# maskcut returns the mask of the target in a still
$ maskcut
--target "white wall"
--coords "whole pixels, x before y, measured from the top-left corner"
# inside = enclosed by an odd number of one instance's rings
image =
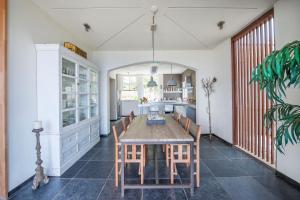
[[[212,111],[212,118],[213,130],[215,134],[232,144],[233,133],[232,124],[232,88],[231,65],[231,39],[227,39],[218,45],[213,51],[214,60],[213,65],[213,73],[215,77],[216,75],[217,80],[215,90],[217,92],[212,94],[211,102],[212,106],[211,113]]]
[[[23,182],[34,174],[36,154],[35,153],[35,137],[32,131],[32,121],[36,120],[37,115],[36,102],[36,55],[34,43],[62,43],[65,41],[69,41],[73,42],[86,50],[90,50],[86,46],[79,42],[61,27],[54,22],[29,0],[9,0],[8,3],[8,89],[8,133],[9,175],[9,191]]]
[[[211,51],[156,51],[156,60],[161,61],[165,61],[177,63],[185,65],[197,70],[196,74],[197,78],[197,122],[203,126],[203,132],[208,133],[208,116],[206,112],[207,102],[206,98],[203,93],[199,79],[200,80],[205,77],[220,76],[220,81],[217,85],[220,89],[216,88],[216,92],[213,97],[215,100],[212,108],[214,112],[213,119],[217,121],[214,125],[215,130],[219,132],[226,130],[226,133],[216,133],[231,143],[231,138],[232,133],[230,132],[232,129],[231,124],[231,104],[229,103],[231,100],[231,88],[229,93],[227,88],[230,88],[231,83],[230,74],[231,65],[221,65],[215,62],[214,51],[210,50]],[[100,99],[101,103],[101,134],[109,134],[109,113],[108,84],[108,71],[122,66],[140,62],[151,61],[152,51],[117,51],[103,52],[99,51],[94,53],[93,56],[94,61],[101,67],[101,79],[100,84],[103,98]],[[221,46],[217,52],[220,52],[225,48]],[[223,112],[218,112],[219,109]],[[226,56],[226,62],[228,59]],[[223,107],[224,104],[227,107]],[[217,97],[222,97],[218,99]],[[223,123],[216,123],[221,122]]]
[[[300,40],[300,23],[299,25],[300,13],[299,11],[300,7],[300,0],[280,0],[275,4],[274,8],[275,30],[275,39],[276,49],[280,49],[286,44],[295,40]],[[284,155],[277,151],[277,170],[293,179],[299,183],[300,183],[300,149],[300,144],[294,145],[288,144],[285,148],[285,153]],[[287,101],[288,103],[300,105],[300,88],[295,88],[287,90]]]

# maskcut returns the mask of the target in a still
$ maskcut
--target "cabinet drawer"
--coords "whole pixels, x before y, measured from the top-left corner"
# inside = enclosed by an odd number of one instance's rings
[[[76,132],[74,133],[70,133],[63,136],[61,140],[61,146],[62,152],[66,151],[67,150],[71,147],[75,145],[77,142]]]
[[[82,139],[78,144],[79,150],[80,151],[83,149],[89,144],[90,138],[91,137],[87,136],[83,138]]]
[[[99,131],[99,123],[100,122],[96,121],[92,123],[91,126],[91,133],[93,133],[97,131]]]
[[[77,151],[77,145],[75,145],[73,146],[67,150],[62,152],[61,158],[62,164],[63,165],[73,157],[76,155]]]
[[[99,137],[99,129],[97,129],[95,130],[93,131],[95,132],[91,132],[91,141],[96,138]]]
[[[90,132],[89,124],[82,126],[78,129],[78,140],[81,141],[83,137],[84,138],[86,137],[89,136]]]

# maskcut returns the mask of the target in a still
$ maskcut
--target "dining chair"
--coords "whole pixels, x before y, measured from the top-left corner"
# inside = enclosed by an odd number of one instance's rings
[[[126,132],[128,127],[129,127],[129,126],[131,122],[129,117],[127,116],[128,117],[124,117],[121,119],[122,123],[123,130]]]
[[[194,148],[194,164],[196,164],[194,174],[196,177],[196,186],[199,187],[200,185],[200,145],[201,131],[201,127],[193,122],[190,122],[189,125],[188,131],[191,136],[193,136],[194,140],[194,144],[192,148]],[[171,163],[170,161],[171,169],[171,184],[175,183],[174,182],[174,175],[178,174],[177,173],[176,163],[184,163],[186,164],[190,162],[190,157],[187,155],[190,155],[190,149],[186,149],[186,151],[178,145],[179,146],[171,145],[171,150],[170,148],[171,156]]]
[[[187,167],[190,163],[190,156],[188,152],[190,151],[190,145],[176,144],[175,144],[178,151],[174,154],[180,154],[180,158],[184,158],[181,156],[185,155],[187,156],[183,156],[188,158],[184,159],[182,160],[186,160],[186,162],[183,162],[187,164]],[[182,126],[184,130],[188,135],[187,131],[188,132],[190,121],[189,119],[181,115],[179,121],[181,126]],[[169,164],[173,154],[171,152],[171,146],[173,145],[166,145],[166,166],[169,167]],[[173,148],[174,150],[174,147]]]
[[[134,112],[135,111],[131,111],[129,117],[130,123],[132,123],[135,117]]]
[[[190,122],[189,133],[191,135],[194,137],[194,154],[195,160],[194,158],[194,163],[196,163],[196,166],[194,174],[196,175],[196,186],[199,187],[200,185],[200,146],[201,130],[201,126],[197,125],[193,122]]]
[[[144,145],[140,145],[133,147],[130,145],[125,145],[124,154],[124,160],[125,164],[132,163],[138,163],[139,165],[139,169],[138,173],[141,177],[141,184],[145,183],[144,182],[144,169],[145,165],[144,158],[145,154],[144,153]],[[113,128],[113,132],[115,144],[115,186],[118,187],[119,180],[119,176],[121,173],[121,169],[118,165],[122,162],[121,157],[121,144],[119,141],[119,137],[122,135],[126,134],[122,121],[120,121],[113,125],[112,130]],[[127,150],[130,149],[130,151]]]
[[[172,118],[177,122],[179,122],[181,114],[176,112],[175,112],[172,114]]]

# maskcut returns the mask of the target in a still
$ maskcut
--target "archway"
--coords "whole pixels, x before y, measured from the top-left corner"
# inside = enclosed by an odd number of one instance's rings
[[[108,135],[110,131],[110,91],[109,76],[110,72],[114,70],[128,67],[141,65],[146,64],[150,64],[154,62],[150,61],[143,61],[141,62],[136,62],[124,65],[116,66],[109,69],[105,71],[101,71],[100,78],[101,76],[101,82],[100,86],[101,90],[101,94],[102,92],[104,97],[100,98],[100,106],[101,128],[101,134],[104,135]],[[154,63],[161,64],[171,64],[181,66],[187,69],[190,69],[196,72],[196,80],[200,80],[199,77],[199,68],[194,66],[190,66],[180,63],[169,61],[163,60],[161,61],[157,61]],[[201,119],[199,110],[205,110],[204,108],[200,109],[200,106],[199,101],[196,101],[196,111],[197,109],[196,115],[197,123],[200,123]],[[200,88],[201,86],[199,81],[196,81],[196,88]],[[196,99],[200,99],[200,96],[199,92],[196,92]]]

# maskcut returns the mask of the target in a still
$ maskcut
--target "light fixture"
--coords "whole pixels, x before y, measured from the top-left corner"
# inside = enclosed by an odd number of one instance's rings
[[[153,79],[153,73],[154,69],[157,69],[157,66],[155,65],[154,56],[154,32],[156,29],[155,19],[155,15],[158,9],[157,10],[157,6],[152,6],[151,9],[150,9],[153,14],[152,21],[152,23],[150,29],[152,32],[152,52],[153,54],[152,59],[152,63],[153,65],[151,69],[151,76],[150,80],[147,84],[148,87],[156,87],[157,85],[157,84]]]
[[[167,86],[176,86],[177,85],[177,81],[173,79],[172,67],[172,63],[171,65],[171,79],[167,82]]]

